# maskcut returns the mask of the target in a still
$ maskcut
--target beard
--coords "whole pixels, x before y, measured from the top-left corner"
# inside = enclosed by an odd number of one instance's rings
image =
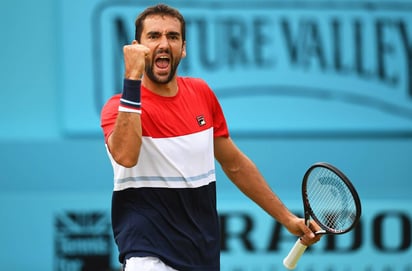
[[[172,57],[171,56],[170,62],[171,68],[169,73],[167,77],[165,78],[158,76],[154,73],[154,61],[150,61],[152,62],[146,64],[145,71],[147,77],[152,81],[158,84],[166,84],[170,82],[174,77],[177,71],[178,66],[180,62],[181,58],[176,59]]]

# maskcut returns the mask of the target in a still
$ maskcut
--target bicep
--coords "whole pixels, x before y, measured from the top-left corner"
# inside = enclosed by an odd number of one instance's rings
[[[214,141],[214,147],[215,157],[225,172],[228,170],[232,171],[237,169],[241,166],[244,155],[231,139],[230,137],[216,137]]]

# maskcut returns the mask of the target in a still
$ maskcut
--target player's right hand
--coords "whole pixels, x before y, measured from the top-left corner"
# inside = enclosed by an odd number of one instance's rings
[[[145,69],[145,65],[146,59],[150,53],[150,49],[147,47],[138,43],[135,39],[130,45],[125,45],[123,48],[124,59],[125,71],[125,78],[132,80],[140,80],[142,77]]]

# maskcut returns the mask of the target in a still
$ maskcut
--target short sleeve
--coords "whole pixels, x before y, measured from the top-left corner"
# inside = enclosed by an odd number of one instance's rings
[[[105,140],[106,144],[109,136],[113,131],[117,116],[118,112],[118,109],[120,101],[120,94],[117,94],[109,99],[103,107],[101,113],[101,127],[103,130]]]

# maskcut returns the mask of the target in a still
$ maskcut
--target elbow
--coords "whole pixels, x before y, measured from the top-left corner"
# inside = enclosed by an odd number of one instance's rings
[[[137,165],[138,161],[138,155],[125,155],[120,154],[116,155],[113,155],[113,158],[116,163],[126,168],[131,168]]]
[[[225,173],[230,179],[236,175],[239,174],[239,173],[241,169],[239,166],[222,166],[222,168]]]
[[[121,159],[115,162],[119,163],[118,164],[126,168],[131,168],[137,165],[138,159]]]
[[[129,143],[124,141],[114,141],[113,137],[109,137],[108,148],[113,160],[118,164],[126,168],[131,168],[137,165],[140,153],[141,141],[137,142],[133,142]]]

